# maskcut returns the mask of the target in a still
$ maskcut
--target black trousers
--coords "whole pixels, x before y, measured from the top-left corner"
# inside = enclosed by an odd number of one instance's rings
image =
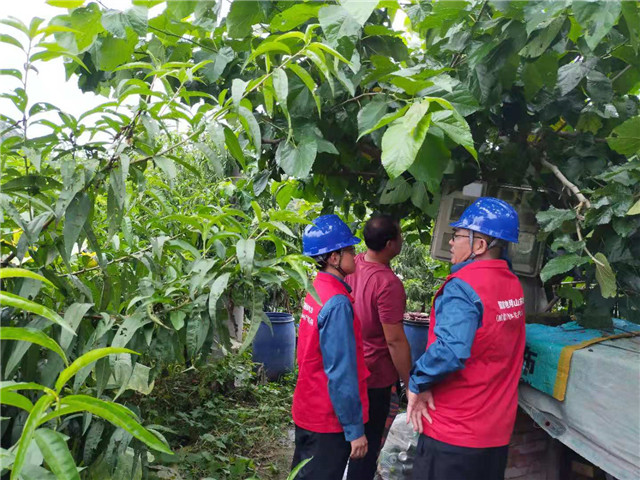
[[[425,435],[420,435],[413,467],[413,480],[504,480],[504,474],[507,462],[508,446],[488,448],[472,448],[455,446],[436,440]]]
[[[292,469],[296,467],[301,461],[313,457],[300,471],[295,480],[341,480],[351,451],[351,443],[345,440],[344,432],[336,433],[317,433],[295,426],[295,449],[292,464]]]
[[[350,460],[347,479],[350,480],[373,480],[377,466],[377,460],[380,449],[386,422],[390,407],[391,386],[388,387],[368,389],[369,407],[369,420],[365,427],[365,433],[368,443],[368,451],[364,458],[357,460]]]

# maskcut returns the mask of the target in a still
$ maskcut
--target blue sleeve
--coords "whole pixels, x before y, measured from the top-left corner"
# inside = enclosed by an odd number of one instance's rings
[[[447,375],[464,368],[465,361],[469,358],[477,329],[482,325],[483,307],[479,297],[469,284],[460,279],[454,278],[446,284],[442,293],[435,301],[435,323],[434,332],[436,339],[416,362],[411,372],[409,388],[412,392],[417,393],[430,389],[436,383],[443,380]]]
[[[346,440],[351,441],[364,435],[363,416],[358,384],[356,346],[353,325],[353,310],[349,299],[343,295],[336,295],[326,302],[318,315],[319,340],[323,361],[324,370],[328,378],[328,391],[335,412],[343,428]]]

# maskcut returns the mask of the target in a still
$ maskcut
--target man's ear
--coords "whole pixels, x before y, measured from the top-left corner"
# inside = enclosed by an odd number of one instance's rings
[[[477,254],[475,255],[482,255],[488,251],[488,245],[487,240],[482,237],[478,237],[479,243],[478,241],[479,251],[475,253]]]

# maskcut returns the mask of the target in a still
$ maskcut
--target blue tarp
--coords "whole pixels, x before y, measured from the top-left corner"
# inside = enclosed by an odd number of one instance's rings
[[[575,322],[570,322],[556,327],[552,327],[540,324],[526,324],[526,343],[522,379],[533,387],[559,400],[564,400],[570,368],[571,357],[574,351],[608,339],[640,335],[640,325],[613,318],[613,328],[605,330],[583,328]]]

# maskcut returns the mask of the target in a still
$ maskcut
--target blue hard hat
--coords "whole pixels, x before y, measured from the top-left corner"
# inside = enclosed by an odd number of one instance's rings
[[[514,243],[518,243],[519,230],[519,221],[517,212],[510,204],[500,199],[489,197],[482,197],[478,199],[465,210],[457,221],[450,224],[451,227],[466,229],[510,242]]]
[[[361,240],[353,235],[348,226],[335,214],[321,216],[315,219],[312,224],[306,227],[303,234],[303,255],[315,256],[335,251],[353,245],[358,244]]]

